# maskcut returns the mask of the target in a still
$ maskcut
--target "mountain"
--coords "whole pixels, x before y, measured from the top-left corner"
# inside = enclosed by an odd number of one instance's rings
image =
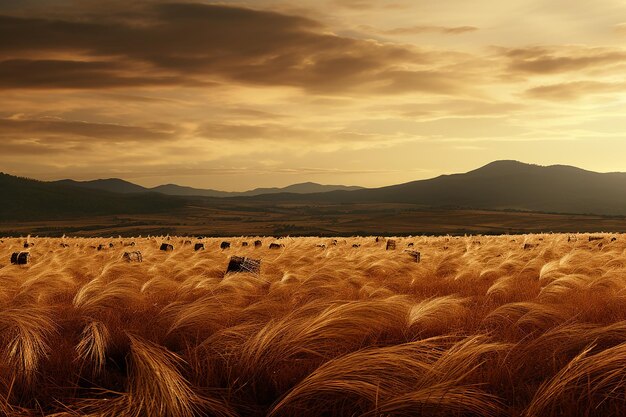
[[[317,193],[341,190],[347,191],[361,189],[362,187],[354,186],[332,185],[324,185],[311,182],[296,184],[281,188],[258,188],[243,192],[229,192],[210,189],[202,189],[172,184],[167,184],[149,188],[144,187],[121,179],[112,178],[110,179],[101,179],[89,181],[76,181],[68,179],[56,181],[52,183],[119,193],[133,193],[156,192],[167,195],[186,196],[223,197],[254,196],[266,194],[289,193],[305,194],[312,193]]]
[[[613,215],[626,215],[626,173],[597,173],[570,166],[559,165],[545,166],[527,164],[516,161],[496,161],[480,168],[463,174],[443,175],[432,179],[415,181],[397,185],[371,189],[365,189],[347,192],[338,191],[300,196],[289,194],[276,195],[273,199],[284,200],[304,200],[343,203],[370,202],[375,203],[409,203],[427,207],[446,208],[465,208],[499,210],[518,210],[547,212]],[[261,196],[261,198],[272,198],[271,196]]]
[[[100,179],[89,181],[77,181],[69,179],[61,180],[52,182],[52,183],[99,190],[120,193],[138,193],[151,191],[149,189],[124,180],[116,178],[111,178],[109,179]]]
[[[185,200],[156,193],[124,194],[71,185],[67,182],[49,183],[0,173],[0,221],[11,221],[49,219],[88,216],[119,214],[136,214],[165,212],[182,207],[186,204]]]
[[[364,187],[355,186],[333,185],[324,185],[312,182],[306,182],[291,185],[286,187],[280,188],[275,187],[271,188],[258,188],[248,191],[240,193],[238,194],[245,196],[252,196],[270,194],[287,193],[304,194],[321,193],[335,191],[352,191],[362,189]]]

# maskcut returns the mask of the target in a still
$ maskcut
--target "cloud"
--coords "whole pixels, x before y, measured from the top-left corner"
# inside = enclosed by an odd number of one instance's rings
[[[79,121],[71,121],[54,118],[28,119],[19,117],[0,119],[0,138],[15,139],[21,138],[28,140],[35,139],[39,143],[55,144],[81,142],[88,138],[96,141],[113,143],[118,142],[130,143],[137,142],[143,142],[166,141],[173,138],[177,132],[176,128],[167,124],[155,124],[149,127],[135,126],[101,123],[94,123]]]
[[[606,69],[626,62],[626,51],[621,49],[604,47],[566,46],[538,46],[532,47],[509,49],[503,49],[503,55],[508,61],[508,71],[514,73],[528,75],[549,75],[593,69]]]
[[[413,47],[351,38],[330,33],[321,23],[305,17],[231,6],[194,3],[157,3],[136,8],[116,10],[97,19],[88,14],[50,17],[0,16],[0,47],[0,55],[7,57],[0,62],[0,89],[97,89],[118,87],[177,86],[212,86],[222,83],[239,83],[268,86],[290,86],[317,93],[372,92],[391,94],[401,92],[395,85],[411,79],[402,90],[450,94],[450,79],[461,80],[462,74],[437,74],[442,56],[425,53]],[[423,77],[433,83],[416,82]],[[428,66],[427,72],[422,68],[415,70],[415,66]],[[457,92],[461,90],[461,82],[456,82]],[[457,31],[462,29],[449,28],[444,30]],[[380,84],[393,87],[378,88]]]
[[[575,100],[587,95],[592,95],[614,93],[622,91],[626,91],[626,83],[621,82],[617,83],[613,82],[591,81],[575,81],[548,85],[543,85],[526,90],[525,95],[532,98],[545,100],[560,101]]]
[[[479,28],[472,26],[446,26],[424,25],[416,25],[416,26],[393,28],[395,29],[379,30],[380,33],[388,35],[417,35],[427,33],[438,33],[442,34],[455,35],[478,31]]]

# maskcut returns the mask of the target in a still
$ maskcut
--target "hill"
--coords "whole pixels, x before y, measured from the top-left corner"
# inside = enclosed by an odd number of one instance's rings
[[[480,168],[463,174],[443,175],[432,179],[415,181],[402,184],[372,189],[365,189],[347,192],[339,191],[301,196],[286,194],[261,197],[285,200],[304,200],[343,203],[367,202],[372,203],[408,203],[433,208],[463,208],[497,210],[512,210],[610,215],[626,215],[626,173],[597,173],[570,166],[557,165],[549,166],[532,165],[514,161],[496,161]]]
[[[166,184],[157,186],[152,188],[148,188],[117,178],[86,181],[77,181],[69,179],[61,180],[52,182],[52,183],[119,193],[130,193],[157,192],[162,194],[178,196],[229,197],[266,195],[267,194],[290,193],[303,194],[329,192],[332,191],[349,191],[362,189],[362,187],[355,186],[333,185],[326,185],[310,182],[295,184],[285,187],[257,188],[242,192],[231,192],[208,189],[203,189],[173,184]]]
[[[100,179],[88,181],[77,181],[69,179],[62,180],[51,182],[54,184],[67,185],[77,187],[100,190],[105,191],[119,193],[132,193],[149,192],[149,189],[124,180],[116,178],[112,178],[108,179]]]
[[[101,215],[122,214],[153,213],[164,212],[184,206],[185,200],[156,193],[128,194],[123,194],[74,186],[67,183],[52,183],[17,177],[6,174],[0,172],[0,200],[4,203],[0,204],[0,221],[11,221],[76,217]]]

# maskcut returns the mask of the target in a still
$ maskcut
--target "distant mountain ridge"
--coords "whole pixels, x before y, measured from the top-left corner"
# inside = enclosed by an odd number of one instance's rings
[[[63,218],[118,214],[155,213],[164,212],[183,207],[187,202],[183,199],[157,193],[125,194],[70,185],[66,182],[55,183],[39,181],[0,173],[0,220],[8,221],[31,220]]]
[[[0,174],[0,219],[48,219],[66,217],[117,214],[167,212],[173,209],[189,206],[212,207],[224,203],[233,208],[239,203],[252,204],[261,211],[278,203],[291,202],[310,204],[312,211],[320,204],[383,203],[406,203],[418,208],[446,209],[512,210],[551,213],[608,215],[626,216],[626,173],[599,173],[564,165],[541,166],[512,161],[497,161],[466,173],[447,175],[390,186],[369,189],[339,186],[325,186],[313,183],[296,184],[285,188],[257,189],[242,193],[229,193],[169,185],[157,187],[161,192],[117,179],[108,179],[83,182],[68,180],[53,182],[36,181],[4,174]],[[332,191],[316,192],[330,187],[340,187]],[[207,192],[204,196],[199,191]]]
[[[165,184],[150,188],[145,187],[117,178],[86,181],[77,181],[69,179],[54,181],[52,183],[119,193],[133,193],[156,192],[167,195],[184,196],[193,196],[216,197],[222,198],[227,197],[254,196],[266,194],[289,193],[303,194],[329,192],[330,191],[351,191],[364,188],[357,186],[331,185],[324,185],[312,182],[299,183],[280,188],[279,187],[265,188],[258,188],[242,192],[229,192],[210,189],[202,189],[172,184]]]
[[[482,167],[462,174],[443,175],[435,178],[384,187],[346,192],[341,191],[303,196],[283,195],[276,197],[284,200],[307,199],[338,203],[372,202],[405,203],[415,204],[433,208],[463,208],[497,210],[516,210],[565,213],[613,215],[626,215],[626,173],[598,173],[564,165],[540,166],[509,160],[493,162]]]

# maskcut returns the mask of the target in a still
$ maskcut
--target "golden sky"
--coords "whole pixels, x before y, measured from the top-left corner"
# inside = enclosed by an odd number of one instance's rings
[[[307,181],[331,184],[380,186],[473,169],[499,158],[542,164],[566,164],[599,171],[626,171],[626,3],[622,0],[495,0],[346,0],[179,2],[84,1],[24,0],[0,3],[0,171],[42,179],[119,177],[147,186],[170,183],[225,190],[243,190],[261,186],[280,186]]]

